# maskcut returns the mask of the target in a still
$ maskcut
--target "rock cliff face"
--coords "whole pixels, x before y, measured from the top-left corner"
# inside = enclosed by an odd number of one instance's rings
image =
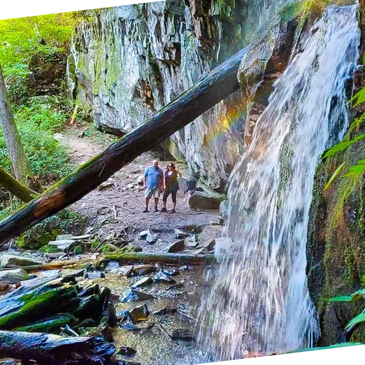
[[[117,7],[103,10],[96,16],[80,25],[72,46],[72,53],[68,60],[68,81],[72,94],[83,108],[89,110],[96,124],[114,127],[130,131],[190,87],[217,65],[248,44],[253,34],[271,18],[285,1],[253,0],[207,0],[168,0],[168,1]],[[245,141],[246,102],[241,90],[199,118],[193,123],[177,133],[163,145],[177,160],[187,160],[192,175],[219,192],[225,192],[228,177],[237,159],[243,152]],[[246,128],[246,143],[250,130]],[[255,114],[250,122],[254,124]]]

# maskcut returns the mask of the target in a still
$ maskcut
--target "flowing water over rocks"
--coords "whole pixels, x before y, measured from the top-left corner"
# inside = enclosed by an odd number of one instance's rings
[[[324,150],[342,137],[348,124],[346,85],[357,65],[360,34],[356,17],[356,6],[337,7],[330,5],[322,17],[301,40],[286,71],[274,85],[275,89],[269,100],[269,105],[257,122],[252,144],[234,171],[230,182],[229,197],[229,219],[225,234],[234,240],[230,247],[217,246],[217,250],[220,263],[211,293],[202,307],[202,319],[210,324],[201,328],[200,339],[201,348],[209,351],[214,360],[226,360],[244,357],[245,351],[255,351],[268,354],[312,346],[319,333],[315,309],[308,294],[306,274],[306,246],[308,219],[315,169],[319,158]]]

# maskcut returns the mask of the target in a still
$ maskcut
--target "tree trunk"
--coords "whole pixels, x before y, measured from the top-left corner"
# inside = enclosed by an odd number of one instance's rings
[[[8,152],[10,156],[15,177],[20,182],[27,185],[27,177],[32,176],[22,144],[13,116],[7,96],[6,88],[3,76],[1,65],[0,66],[0,122],[3,132]]]
[[[215,262],[215,256],[212,254],[206,254],[201,256],[189,254],[162,253],[116,253],[114,254],[106,254],[104,259],[99,263],[103,263],[111,261],[116,261],[123,264],[134,263],[155,263],[157,262],[169,264],[181,264],[200,265],[204,263],[209,264]]]
[[[140,155],[154,147],[173,134],[187,125],[222,100],[240,88],[237,78],[237,72],[242,58],[246,53],[246,49],[243,49],[211,72],[210,74],[154,115],[152,118],[113,144],[109,148],[80,167],[73,173],[56,184],[38,198],[32,201],[20,210],[0,223],[0,245],[17,236],[32,226],[79,200],[123,167]]]
[[[28,202],[35,198],[38,194],[32,190],[27,187],[23,185],[19,182],[3,169],[0,166],[0,185],[1,185],[8,190],[11,194],[15,196],[24,202]]]

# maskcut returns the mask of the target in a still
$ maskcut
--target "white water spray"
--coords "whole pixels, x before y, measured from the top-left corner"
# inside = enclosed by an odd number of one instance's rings
[[[342,138],[348,125],[346,85],[357,65],[360,33],[356,16],[357,6],[330,6],[298,46],[300,50],[292,59],[286,71],[277,81],[268,106],[256,124],[252,143],[233,173],[229,190],[229,217],[226,234],[234,240],[230,248],[217,247],[217,254],[220,262],[217,275],[209,297],[202,306],[206,320],[209,315],[210,321],[207,331],[201,331],[199,340],[202,348],[208,349],[214,360],[226,360],[244,357],[245,350],[266,353],[289,350],[312,346],[319,333],[316,312],[308,293],[306,273],[306,252],[307,232],[315,169],[325,148]]]

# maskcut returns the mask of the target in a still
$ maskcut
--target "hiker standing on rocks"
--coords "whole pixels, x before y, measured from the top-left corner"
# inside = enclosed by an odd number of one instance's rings
[[[171,213],[175,213],[176,206],[177,200],[177,192],[179,189],[178,177],[183,175],[178,171],[173,163],[169,163],[167,167],[167,169],[165,173],[164,185],[164,189],[163,202],[164,207],[162,208],[161,212],[167,212],[166,206],[168,197],[171,193],[173,205],[173,210],[172,208]]]
[[[146,206],[144,212],[148,212],[149,202],[153,195],[155,201],[155,212],[158,212],[158,201],[161,193],[163,189],[164,182],[164,176],[163,171],[158,165],[158,160],[153,160],[153,166],[146,168],[144,175],[144,186],[145,190]]]

